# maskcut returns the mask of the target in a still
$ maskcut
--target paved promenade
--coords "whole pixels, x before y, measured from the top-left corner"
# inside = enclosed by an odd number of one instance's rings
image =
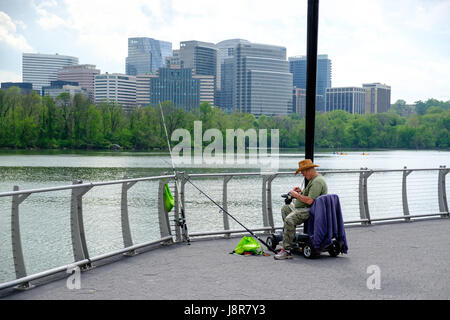
[[[291,260],[275,261],[272,257],[229,255],[241,238],[193,241],[191,245],[180,244],[148,250],[130,258],[122,256],[81,274],[81,290],[69,290],[66,286],[67,274],[60,274],[53,281],[44,283],[31,290],[23,292],[9,290],[0,292],[4,299],[189,299],[224,299],[229,300],[252,299],[410,299],[450,299],[450,219],[433,219],[433,220],[386,224],[363,227],[346,228],[349,248],[348,254],[334,258],[323,252],[319,259],[309,260],[297,255]],[[381,273],[381,289],[368,290],[367,279],[372,275],[367,273],[367,268],[372,265],[378,266]]]

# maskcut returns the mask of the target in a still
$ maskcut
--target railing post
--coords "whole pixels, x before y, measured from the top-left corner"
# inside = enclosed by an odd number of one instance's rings
[[[262,181],[262,209],[263,223],[264,227],[267,227],[269,224],[268,220],[267,205],[267,184],[269,176],[267,175],[262,175],[263,180]]]
[[[170,226],[168,215],[168,213],[165,207],[164,196],[164,187],[165,183],[162,178],[159,180],[158,201],[158,216],[160,231],[161,238],[163,238],[171,235]],[[165,241],[165,244],[169,244],[173,242],[169,240],[170,241]]]
[[[275,232],[274,225],[273,213],[272,206],[272,190],[271,188],[273,179],[275,179],[277,175],[275,173],[274,175],[270,175],[267,180],[267,199],[266,197],[267,203],[267,212],[268,226],[271,226],[272,228],[272,232]]]
[[[368,195],[367,180],[369,176],[374,172],[370,171],[366,171],[369,169],[365,168],[361,168],[360,176],[359,181],[359,201],[360,215],[361,219],[365,219],[368,221],[363,222],[363,225],[371,224],[370,217],[368,202]]]
[[[229,181],[234,177],[232,176],[225,176],[223,182],[223,192],[222,207],[227,211],[228,211],[227,200],[227,185]],[[223,220],[224,230],[230,230],[229,220],[228,215],[224,212],[222,212],[223,216]],[[225,233],[225,235],[224,235],[226,238],[230,238],[231,234],[229,233]]]
[[[71,208],[70,212],[71,230],[72,245],[74,257],[75,261],[79,261],[89,259],[89,255],[85,236],[83,219],[82,208],[82,199],[83,195],[89,191],[93,186],[87,186],[82,188],[73,188],[71,195]],[[89,263],[81,267],[81,270],[89,270],[93,266]],[[74,185],[83,183],[81,180],[74,180],[73,183]]]
[[[185,176],[184,172],[180,172],[181,179],[180,196],[180,200],[182,207],[180,210],[181,214],[181,217],[179,217],[181,232],[182,230],[182,235],[183,241],[187,241],[189,245],[189,236],[186,223],[187,223],[186,218],[185,194],[185,186],[188,178]]]
[[[402,180],[402,197],[403,211],[405,218],[405,222],[406,220],[408,222],[412,220],[408,217],[410,215],[408,203],[407,192],[407,176],[413,171],[411,170],[405,170],[407,169],[406,165],[404,168]]]
[[[19,210],[19,205],[31,194],[27,193],[28,194],[16,195],[12,196],[11,226],[12,249],[13,257],[16,279],[22,278],[27,276],[24,260],[21,241],[20,229]],[[16,289],[23,290],[30,289],[34,287],[31,283],[26,282],[16,287]],[[12,191],[18,191],[20,187],[14,186]]]
[[[448,208],[447,196],[446,193],[446,176],[450,170],[450,169],[446,169],[446,166],[440,166],[438,181],[438,191],[439,207],[439,211],[443,213],[445,213],[440,216],[443,218],[449,217],[450,215]]]
[[[180,178],[180,173],[176,171],[175,176],[175,191],[174,200],[175,204],[174,209],[174,213],[175,233],[175,240],[176,242],[180,242],[182,241],[180,229],[180,214],[179,197],[178,182]]]
[[[126,182],[122,183],[121,202],[121,219],[122,235],[124,244],[124,248],[133,246],[133,244],[130,226],[129,220],[128,209],[128,200],[127,195],[130,188],[136,184],[136,181],[132,182]],[[127,256],[132,256],[136,255],[135,249],[131,251],[123,254]],[[123,179],[125,180],[129,178],[125,175]]]

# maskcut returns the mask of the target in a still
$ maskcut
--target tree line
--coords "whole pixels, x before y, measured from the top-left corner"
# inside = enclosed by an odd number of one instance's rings
[[[109,149],[113,146],[117,145],[126,150],[143,150],[166,149],[167,147],[159,106],[148,106],[137,108],[130,112],[124,112],[121,106],[111,102],[106,102],[95,105],[86,97],[80,94],[72,96],[65,92],[54,99],[47,96],[41,97],[35,93],[22,94],[19,88],[15,87],[0,91],[0,148],[83,149]],[[416,111],[405,114],[406,103],[402,100],[397,101],[389,112],[377,114],[354,115],[341,110],[316,114],[315,146],[339,150],[347,148],[438,149],[450,148],[450,101],[429,100],[416,102]],[[204,131],[210,128],[220,129],[225,137],[225,129],[268,129],[270,143],[270,129],[279,129],[280,148],[303,148],[305,143],[305,119],[296,114],[285,116],[261,116],[257,118],[251,114],[236,112],[228,114],[220,108],[216,108],[207,103],[203,103],[196,109],[189,111],[177,108],[169,101],[165,101],[162,105],[169,135],[177,128],[184,128],[190,131],[193,140],[194,121],[202,121],[202,127]]]

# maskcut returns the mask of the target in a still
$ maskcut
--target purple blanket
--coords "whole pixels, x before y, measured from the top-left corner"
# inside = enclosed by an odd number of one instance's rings
[[[331,244],[333,238],[341,242],[341,253],[347,253],[348,249],[346,237],[339,198],[336,194],[328,194],[330,195],[319,196],[314,202],[311,208],[310,217],[306,222],[305,231],[311,236],[312,244],[315,249],[321,250]]]

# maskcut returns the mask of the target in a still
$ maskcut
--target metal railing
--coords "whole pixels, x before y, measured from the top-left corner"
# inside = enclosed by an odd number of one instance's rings
[[[11,233],[13,257],[16,280],[0,284],[0,290],[6,288],[14,286],[19,289],[27,289],[32,287],[31,281],[53,274],[67,270],[69,266],[79,266],[83,270],[89,270],[92,266],[92,262],[100,260],[120,254],[133,256],[137,249],[160,243],[169,244],[176,242],[182,242],[182,229],[180,223],[180,208],[178,204],[179,199],[185,209],[185,213],[188,218],[190,208],[186,206],[186,184],[189,179],[206,179],[217,178],[222,179],[222,207],[228,211],[228,184],[234,177],[247,178],[251,177],[262,178],[261,193],[261,201],[262,227],[250,228],[256,232],[272,232],[283,227],[275,225],[274,220],[272,201],[272,184],[275,179],[281,177],[292,176],[293,172],[279,172],[271,174],[265,174],[257,172],[249,173],[226,173],[186,174],[181,171],[175,174],[150,177],[129,179],[125,177],[121,180],[92,183],[84,183],[77,179],[71,185],[38,189],[20,190],[18,186],[14,186],[13,191],[0,193],[0,198],[12,197],[11,216]],[[412,221],[410,219],[437,216],[448,218],[449,214],[446,190],[446,176],[449,171],[444,165],[437,169],[412,169],[386,170],[371,170],[364,167],[360,170],[340,171],[320,171],[324,175],[347,175],[354,174],[359,175],[358,192],[358,201],[359,219],[345,221],[344,224],[354,224],[369,225],[373,222],[396,220]],[[31,275],[27,274],[22,248],[19,218],[19,206],[32,194],[52,192],[71,189],[70,214],[71,243],[73,252],[74,263]],[[85,235],[83,217],[83,196],[92,189],[108,185],[121,185],[121,229],[124,248],[94,257],[90,257]],[[134,243],[130,227],[128,209],[128,192],[136,183],[145,181],[158,181],[158,220],[160,236],[157,240],[138,244]],[[368,192],[369,178],[374,174],[395,173],[402,173],[401,192],[403,215],[378,218],[371,218]],[[411,214],[408,204],[408,176],[413,172],[438,171],[437,191],[439,212],[420,214]],[[175,184],[175,205],[172,218],[164,207],[164,183],[179,181],[180,185],[180,191]],[[228,238],[232,234],[245,232],[245,230],[231,230],[227,213],[223,213],[223,229],[219,230],[189,233],[190,237],[223,235]]]

